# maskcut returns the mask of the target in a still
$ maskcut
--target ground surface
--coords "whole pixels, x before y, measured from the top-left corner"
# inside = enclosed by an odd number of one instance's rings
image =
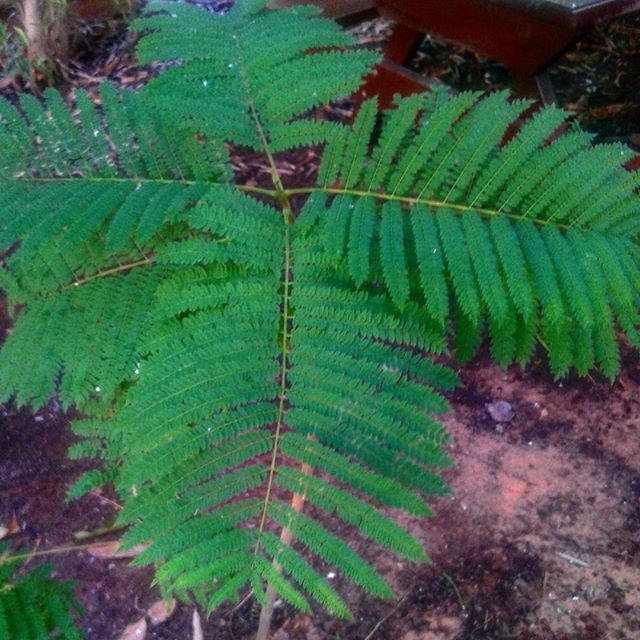
[[[445,473],[456,497],[433,502],[437,515],[429,520],[408,519],[405,523],[425,544],[434,564],[417,568],[358,543],[396,589],[399,600],[389,603],[364,598],[337,575],[334,579],[354,611],[354,622],[334,621],[321,612],[308,618],[280,606],[273,621],[277,640],[456,640],[517,638],[527,640],[631,640],[640,635],[640,359],[626,351],[623,370],[613,385],[593,379],[552,382],[541,358],[525,370],[502,371],[482,355],[459,371],[464,386],[451,396],[452,413],[445,419],[452,437],[451,454],[457,466]],[[36,416],[0,406],[0,523],[16,530],[9,539],[15,547],[36,551],[76,542],[73,533],[111,524],[118,506],[108,492],[91,494],[68,506],[64,501],[66,488],[88,464],[68,461],[65,452],[72,437],[54,400]],[[553,73],[561,102],[574,110],[584,127],[597,131],[601,139],[620,139],[635,144],[640,133],[640,79],[639,66],[640,19],[614,23],[585,40],[558,63]],[[139,619],[158,595],[150,586],[151,572],[129,567],[127,559],[97,559],[84,550],[47,557],[57,576],[74,579],[86,613],[81,622],[90,640],[115,640],[127,625]],[[503,87],[506,81],[499,68],[473,55],[429,41],[415,63],[458,88]],[[69,82],[92,88],[105,76],[134,87],[149,73],[132,65],[128,39],[119,38],[101,53],[75,67]],[[249,601],[236,610],[221,610],[204,625],[206,639],[215,640],[249,639],[257,621],[257,608]],[[150,640],[174,640],[191,637],[191,610],[183,605],[165,622],[147,631]],[[309,151],[282,161],[292,183],[315,170],[316,155]],[[236,166],[240,179],[261,182],[261,160],[237,157]],[[499,399],[510,403],[515,415],[509,422],[497,423],[486,407]],[[363,42],[375,47],[386,27],[378,21],[357,28]],[[334,111],[337,116],[348,114],[347,103]],[[27,566],[46,561],[36,555]]]
[[[375,561],[402,599],[396,604],[363,599],[338,577],[334,578],[356,613],[353,623],[332,620],[320,612],[312,619],[281,608],[276,619],[279,639],[364,638],[383,620],[373,637],[409,640],[468,638],[632,639],[640,636],[640,440],[639,359],[630,355],[616,384],[587,380],[552,383],[540,363],[525,371],[500,369],[482,356],[460,370],[464,386],[452,396],[453,412],[445,419],[452,437],[450,451],[458,466],[445,474],[456,496],[435,501],[437,516],[427,521],[410,519],[404,523],[423,541],[434,562],[432,567],[415,567],[388,557]],[[22,546],[40,549],[69,543],[76,531],[108,524],[118,511],[107,495],[91,494],[76,504],[64,505],[64,491],[81,467],[66,460],[65,449],[70,440],[63,417],[51,406],[36,416],[13,412],[2,416],[0,434],[0,517],[16,517]],[[49,558],[59,576],[75,578],[86,613],[82,623],[91,638],[109,639],[139,617],[157,596],[149,587],[150,572],[128,567],[126,560],[93,558],[85,550]],[[221,612],[205,627],[211,639],[246,638],[258,614],[249,602],[235,613]],[[170,620],[148,633],[147,638],[169,639],[186,637],[191,612],[182,606]],[[486,405],[497,400],[509,401],[516,415],[507,423],[495,423]],[[360,552],[371,557],[373,551],[363,544]]]

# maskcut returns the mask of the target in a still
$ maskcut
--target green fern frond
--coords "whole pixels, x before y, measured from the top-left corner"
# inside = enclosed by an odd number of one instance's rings
[[[152,298],[163,274],[161,270],[148,269],[122,277],[109,277],[97,279],[77,287],[69,287],[56,294],[30,302],[20,315],[13,331],[6,341],[0,354],[0,398],[5,401],[14,395],[19,403],[39,407],[45,404],[56,389],[64,406],[76,405],[87,410],[94,403],[102,404],[109,401],[123,382],[136,380],[142,355],[139,340],[149,316],[148,298]]]
[[[619,368],[614,336],[617,326],[633,341],[637,339],[638,253],[631,248],[637,240],[640,173],[633,174],[622,169],[631,154],[619,145],[589,146],[590,137],[582,133],[557,134],[566,116],[556,108],[540,110],[511,134],[517,118],[529,105],[498,94],[482,99],[472,93],[452,97],[398,99],[394,108],[383,115],[380,134],[370,133],[367,144],[361,138],[373,130],[370,105],[364,105],[351,128],[336,130],[326,146],[318,191],[334,197],[308,216],[324,220],[327,245],[335,262],[346,256],[354,283],[360,287],[382,280],[399,310],[410,299],[422,301],[434,321],[449,327],[454,323],[458,356],[470,357],[475,350],[483,324],[488,328],[493,356],[504,366],[515,360],[525,364],[534,352],[536,334],[547,347],[554,375],[561,376],[572,366],[583,374],[596,366],[611,378]],[[614,277],[624,294],[625,304],[609,282]],[[601,268],[600,259],[628,265]],[[607,256],[594,259],[594,244]]]
[[[343,539],[355,534],[417,562],[427,560],[420,543],[394,521],[396,511],[428,516],[427,497],[449,492],[438,471],[451,464],[439,415],[448,409],[443,394],[457,386],[456,375],[427,356],[446,351],[450,331],[458,356],[471,357],[487,331],[497,361],[525,363],[543,341],[555,375],[599,367],[611,377],[618,368],[617,328],[639,346],[638,177],[621,169],[629,155],[618,146],[590,147],[589,135],[573,132],[555,136],[565,114],[552,108],[518,123],[528,106],[503,94],[446,96],[443,91],[397,100],[393,110],[378,115],[375,99],[364,103],[351,126],[313,121],[313,108],[354,91],[374,59],[310,7],[271,12],[260,2],[241,1],[223,18],[184,4],[151,4],[138,22],[140,61],[165,60],[167,68],[137,93],[102,85],[99,107],[80,91],[69,109],[56,92],[0,106],[0,243],[5,251],[1,281],[18,313],[15,329],[0,353],[0,399],[41,406],[53,394],[95,417],[75,424],[74,456],[100,456],[105,466],[79,479],[70,495],[111,480],[121,496],[125,546],[147,545],[134,563],[155,565],[161,591],[210,608],[252,590],[267,607],[273,592],[305,611],[313,599],[336,615],[348,616],[346,605],[313,565],[328,564],[374,596],[392,596],[389,586]],[[308,145],[324,145],[317,184],[287,189],[273,154]],[[234,184],[229,146],[259,151],[268,168],[271,185]],[[311,515],[302,513],[304,501],[315,505]],[[297,213],[294,196],[308,197]]]
[[[80,640],[83,636],[72,619],[72,611],[83,612],[73,594],[71,581],[61,581],[50,578],[51,566],[41,566],[24,575],[17,575],[15,565],[11,563],[0,563],[0,637],[7,640],[40,640],[53,637],[63,640]]]
[[[371,268],[371,243],[375,233],[376,218],[375,201],[371,198],[359,198],[356,204],[350,222],[349,235],[348,262],[351,276],[358,287],[370,280]]]
[[[194,296],[184,283],[180,306],[176,306],[173,286],[160,290],[158,303],[161,315],[190,313],[180,324],[165,324],[173,337],[154,338],[154,347],[141,368],[140,379],[129,394],[129,404],[103,429],[122,436],[121,450],[126,452],[116,482],[125,496],[131,492],[119,519],[135,524],[125,539],[128,545],[158,537],[173,541],[167,548],[161,540],[141,555],[139,562],[164,560],[157,576],[164,589],[179,591],[205,581],[208,576],[227,577],[207,598],[207,603],[217,602],[216,589],[229,598],[227,586],[233,579],[234,594],[252,577],[265,578],[263,552],[314,598],[339,613],[347,612],[312,571],[268,540],[263,517],[272,518],[273,499],[267,491],[258,528],[242,528],[247,534],[237,535],[238,519],[221,529],[221,520],[205,515],[208,510],[227,502],[230,509],[244,493],[258,489],[272,473],[250,462],[269,451],[274,436],[268,428],[284,419],[275,409],[280,391],[276,383],[278,344],[276,340],[279,313],[277,291],[253,287],[264,280],[246,276],[233,287],[209,284],[205,273],[193,286],[207,288]],[[416,308],[404,320],[365,293],[349,303],[355,312],[360,309],[361,322],[328,323],[326,314],[335,317],[333,305],[345,302],[347,289],[318,288],[324,277],[316,264],[317,248],[302,238],[295,252],[299,265],[290,303],[297,313],[292,330],[286,432],[278,435],[280,452],[297,465],[315,464],[380,501],[416,513],[429,513],[415,491],[438,491],[438,484],[429,486],[427,465],[440,466],[450,463],[439,447],[446,439],[443,429],[421,411],[443,411],[447,406],[428,386],[435,384],[450,388],[456,381],[443,369],[427,364],[401,347],[386,346],[384,340],[427,346],[427,324]],[[275,492],[300,491],[323,508],[361,529],[363,534],[416,560],[425,557],[416,541],[363,500],[288,466],[280,466],[267,485]],[[333,552],[311,548],[324,559],[349,568],[347,575],[378,595],[390,592],[376,587],[370,569],[342,543],[335,542]],[[343,422],[341,443],[335,441],[333,430],[308,421],[304,410],[321,408],[326,420]],[[340,406],[340,390],[350,385],[354,400]],[[246,560],[255,548],[261,549],[253,569],[247,573]],[[396,476],[400,468],[414,481],[405,489]],[[245,513],[245,527],[255,518],[255,505]],[[311,458],[304,444],[311,435],[310,450],[327,462]],[[279,578],[274,586],[282,592],[289,588]],[[247,322],[246,303],[251,303],[251,321]],[[309,539],[307,529],[301,529],[302,542]],[[277,270],[271,273],[276,285],[281,275]],[[315,304],[321,294],[325,309]],[[211,555],[210,544],[215,543],[217,553]],[[361,433],[356,440],[348,430]],[[205,518],[216,528],[209,531]],[[349,461],[361,458],[361,466]]]
[[[335,23],[317,18],[317,10],[310,7],[296,7],[279,11],[266,11],[260,6],[250,7],[243,2],[222,19],[192,7],[176,4],[152,3],[148,6],[150,14],[136,21],[133,27],[147,34],[137,48],[140,62],[179,59],[180,64],[152,80],[144,89],[147,100],[171,112],[176,121],[194,123],[200,133],[263,151],[265,138],[279,151],[315,143],[325,137],[316,123],[306,127],[290,122],[299,120],[308,111],[341,95],[348,95],[358,87],[362,77],[375,62],[375,54],[347,49],[356,43],[352,37],[340,31]],[[256,127],[256,114],[259,114],[260,126]]]
[[[403,309],[405,304],[409,297],[409,281],[405,259],[406,254],[404,232],[404,219],[400,206],[392,201],[383,205],[380,222],[380,252],[381,264],[384,280],[395,304],[399,309]]]

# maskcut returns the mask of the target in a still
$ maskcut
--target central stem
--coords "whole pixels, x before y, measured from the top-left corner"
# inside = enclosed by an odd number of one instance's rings
[[[264,129],[252,100],[248,99],[247,105],[268,162],[274,191],[270,194],[280,205],[285,226],[282,273],[282,320],[281,329],[282,333],[280,382],[278,396],[278,413],[263,505],[254,552],[259,554],[260,546],[260,536],[265,530],[277,464],[280,440],[285,424],[287,385],[288,355],[290,343],[292,268],[291,234],[289,229],[293,223],[293,215],[290,199],[290,193],[283,185]],[[268,640],[275,601],[277,593],[271,584],[267,583],[264,603],[261,610],[259,625],[256,635],[256,640]],[[291,500],[291,506],[295,514],[303,509],[306,495],[294,493]],[[288,546],[293,538],[290,526],[283,526],[279,541]],[[247,76],[241,70],[241,78],[245,87],[247,98],[251,95]],[[301,464],[301,472],[310,475],[314,472],[307,464]],[[280,565],[274,558],[273,566],[276,571],[283,572]],[[238,45],[238,57],[242,60],[242,53]]]
[[[282,318],[281,333],[282,337],[280,383],[278,402],[278,413],[267,480],[267,484],[258,532],[258,538],[255,552],[259,552],[260,534],[264,531],[277,467],[277,459],[281,435],[284,428],[287,385],[287,357],[290,346],[289,342],[291,317],[290,308],[291,286],[292,286],[291,271],[292,266],[290,228],[293,218],[288,196],[283,188],[270,155],[269,160],[272,166],[272,174],[282,209],[285,226],[282,292]],[[267,584],[264,603],[261,610],[256,640],[268,640],[277,592],[271,585]],[[291,502],[291,507],[295,513],[299,513],[304,505],[306,495],[294,493]],[[292,535],[290,527],[284,526],[280,535],[280,541],[287,546],[291,543]],[[308,465],[302,464],[301,471],[306,474],[311,474],[312,470]],[[282,567],[275,559],[273,565],[275,570],[281,573]]]
[[[288,193],[281,180],[265,134],[253,105],[251,104],[250,109],[269,164],[272,182],[275,189],[274,197],[281,206],[285,226],[284,241],[284,250],[282,272],[282,322],[281,329],[282,335],[280,385],[278,397],[278,412],[263,507],[259,525],[255,553],[259,553],[260,543],[260,535],[265,529],[277,465],[280,440],[285,424],[287,377],[291,316],[290,304],[292,281],[292,260],[290,227],[293,223],[293,214]],[[268,640],[277,593],[271,584],[267,584],[264,603],[261,610],[256,640]],[[295,513],[299,513],[304,505],[306,495],[294,493],[291,500],[291,507]],[[280,535],[280,541],[287,546],[291,543],[292,533],[290,527],[284,526]],[[301,472],[311,475],[313,471],[307,464],[301,464]],[[275,570],[281,573],[282,567],[274,558],[273,565]]]
[[[267,484],[262,512],[258,530],[259,534],[264,531],[276,468],[280,437],[283,429],[286,398],[287,370],[287,357],[289,346],[288,340],[289,332],[289,321],[290,289],[291,285],[290,274],[291,265],[290,258],[290,248],[289,227],[287,226],[285,233],[285,242],[283,266],[284,273],[283,280],[282,325],[282,338],[280,384],[278,402],[278,413],[272,452],[267,479]],[[259,537],[255,548],[257,553],[259,546]]]
[[[269,584],[265,593],[265,602],[261,609],[259,621],[259,625],[256,636],[256,640],[268,640],[277,593],[275,589]],[[300,513],[304,506],[306,495],[297,493],[292,496],[291,507],[295,513]],[[284,544],[289,545],[292,539],[292,533],[290,527],[283,527],[280,537],[280,541]],[[301,464],[301,471],[310,476],[313,472],[312,468],[305,464]],[[275,569],[280,572],[281,568],[277,562],[274,562]]]

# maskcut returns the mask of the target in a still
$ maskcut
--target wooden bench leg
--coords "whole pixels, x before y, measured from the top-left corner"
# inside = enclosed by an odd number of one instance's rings
[[[360,96],[379,94],[382,106],[388,106],[390,99],[395,93],[406,95],[414,91],[424,90],[428,82],[417,81],[417,75],[402,67],[410,62],[425,37],[424,33],[400,23],[396,23],[385,46],[382,63],[378,67],[377,76],[367,82]],[[538,99],[545,105],[556,104],[556,99],[546,67],[536,73],[531,73],[512,71],[512,82],[515,93],[525,97]]]
[[[393,28],[391,35],[386,43],[383,56],[386,60],[401,65],[408,63],[416,52],[425,36],[424,34],[402,24],[397,23]]]
[[[512,78],[512,85],[515,93],[521,96],[538,99],[545,105],[551,105],[556,104],[556,99],[547,69],[545,69],[534,74],[519,72],[511,72]]]
[[[422,33],[399,23],[394,26],[391,34],[385,46],[382,59],[360,89],[353,97],[357,104],[368,97],[377,96],[380,108],[386,108],[391,105],[394,95],[399,94],[403,96],[418,92],[427,91],[430,87],[427,79],[407,69],[404,65],[409,62],[417,50],[425,36]]]
[[[377,95],[379,107],[383,109],[388,108],[392,103],[395,95],[407,96],[417,93],[429,91],[431,83],[423,76],[407,69],[403,66],[383,59],[368,77],[360,89],[352,96],[357,105],[367,98]]]

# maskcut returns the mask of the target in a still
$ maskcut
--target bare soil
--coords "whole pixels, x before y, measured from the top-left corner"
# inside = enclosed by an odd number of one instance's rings
[[[396,590],[399,600],[393,603],[364,598],[337,575],[334,579],[355,613],[352,623],[332,619],[319,611],[311,618],[280,606],[275,621],[276,639],[363,639],[376,628],[371,638],[412,640],[495,639],[630,640],[640,636],[640,359],[627,353],[624,370],[614,384],[586,379],[552,382],[541,362],[523,371],[515,368],[503,372],[484,355],[459,370],[464,386],[451,396],[452,412],[444,419],[451,434],[450,452],[457,466],[445,473],[456,497],[433,501],[436,516],[427,520],[404,518],[404,523],[426,546],[434,565],[414,566],[359,543],[361,553],[371,558]],[[85,465],[66,460],[65,450],[71,439],[65,420],[53,404],[35,416],[5,410],[0,418],[0,523],[15,517],[21,532],[12,538],[17,547],[39,550],[70,543],[74,532],[111,523],[117,511],[111,495],[96,493],[68,505],[63,502],[66,488]],[[81,622],[89,639],[109,640],[138,618],[159,595],[150,587],[151,572],[130,567],[127,560],[96,559],[83,550],[44,558],[36,557],[29,563],[52,562],[56,575],[77,580],[77,593],[86,610]],[[258,615],[254,603],[248,602],[238,610],[217,612],[205,625],[206,638],[225,640],[250,638]],[[147,639],[189,638],[191,610],[181,605],[170,620],[149,631]],[[509,423],[495,423],[485,405],[498,399],[510,402],[516,415]]]
[[[603,381],[569,380],[557,383],[549,379],[542,362],[522,371],[516,368],[503,371],[482,355],[459,371],[465,386],[452,396],[452,411],[446,420],[452,438],[450,449],[457,466],[446,474],[456,498],[435,501],[436,517],[430,520],[404,519],[404,523],[423,542],[434,562],[430,567],[409,566],[387,555],[375,563],[396,588],[400,601],[388,605],[375,601],[364,601],[353,593],[355,621],[349,624],[319,617],[311,621],[300,614],[283,621],[278,639],[368,638],[413,640],[528,639],[578,640],[631,639],[640,637],[640,430],[640,363],[637,356],[628,355],[623,373],[613,385]],[[516,412],[512,422],[494,423],[485,405],[498,399],[508,401]],[[361,551],[375,556],[363,545]]]

